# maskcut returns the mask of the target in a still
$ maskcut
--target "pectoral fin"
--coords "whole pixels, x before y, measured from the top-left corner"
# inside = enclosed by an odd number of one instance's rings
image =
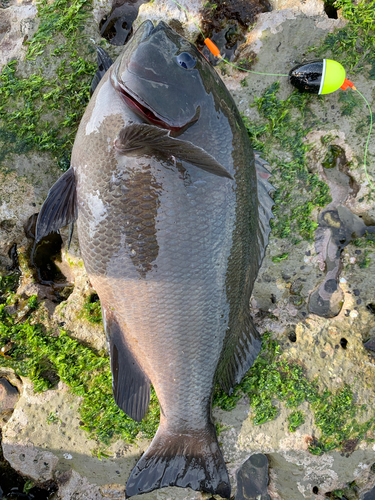
[[[92,95],[102,78],[113,63],[110,57],[106,51],[102,48],[96,45],[97,57],[97,66],[98,68],[95,74],[91,84],[90,93]]]
[[[115,149],[121,154],[125,155],[132,151],[145,149],[162,154],[172,155],[195,166],[215,175],[228,178],[233,179],[232,175],[211,155],[201,148],[190,142],[170,137],[170,131],[154,126],[146,124],[130,124],[121,130],[115,142]]]
[[[45,236],[54,231],[58,231],[62,227],[74,222],[77,218],[76,189],[73,169],[69,168],[58,180],[51,188],[38,216],[36,228],[36,234],[35,243],[37,243]]]

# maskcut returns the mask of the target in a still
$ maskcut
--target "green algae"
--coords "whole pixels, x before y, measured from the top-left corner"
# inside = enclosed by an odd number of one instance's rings
[[[352,481],[347,483],[343,488],[334,490],[325,494],[326,497],[335,500],[357,500],[364,496],[360,494],[361,490],[357,485],[356,481]]]
[[[299,426],[303,424],[305,420],[305,417],[303,412],[299,410],[294,410],[288,417],[289,427],[288,427],[290,432],[295,432]]]
[[[363,103],[362,99],[354,92],[349,88],[344,92],[340,92],[338,100],[342,104],[341,108],[341,112],[342,116],[352,116],[355,110],[357,112],[357,108],[361,108]]]
[[[289,252],[286,252],[277,256],[272,257],[272,261],[275,263],[281,262],[282,261],[288,258],[289,254]]]
[[[357,261],[358,264],[361,269],[369,267],[371,263],[371,259],[367,256],[371,253],[370,252],[369,250],[365,250],[362,258],[358,258]]]
[[[345,154],[344,150],[339,146],[330,144],[328,148],[326,155],[323,161],[322,162],[322,166],[327,169],[335,168],[337,160],[341,155]]]
[[[79,316],[84,318],[91,323],[96,324],[102,323],[102,317],[101,306],[98,295],[95,292],[86,298],[83,308]]]
[[[354,239],[351,243],[356,247],[363,248],[364,250],[362,254],[356,257],[356,263],[361,269],[368,268],[373,260],[368,255],[374,254],[375,240],[375,234],[371,233],[366,233],[362,238]]]
[[[151,437],[155,434],[159,421],[159,407],[154,391],[152,391],[150,406],[146,416],[139,424],[123,413],[115,403],[112,393],[112,379],[109,360],[105,354],[99,354],[70,337],[65,331],[61,330],[60,335],[56,337],[44,331],[43,326],[39,324],[34,325],[27,321],[15,324],[13,318],[5,311],[5,304],[1,304],[0,309],[0,347],[13,342],[13,348],[7,352],[8,358],[2,357],[0,361],[0,366],[10,367],[19,375],[30,378],[33,383],[35,392],[44,391],[54,387],[59,379],[67,384],[73,394],[82,397],[82,402],[79,409],[83,429],[87,431],[90,437],[107,443],[113,438],[122,438],[129,442],[133,441],[140,432],[146,437]],[[54,415],[49,415],[49,422],[54,422]]]
[[[32,311],[32,309],[36,309],[38,306],[38,299],[37,295],[32,295],[28,300],[28,306]]]
[[[301,239],[312,240],[317,224],[312,215],[313,209],[323,207],[331,201],[328,185],[319,179],[318,175],[309,171],[306,160],[306,153],[310,150],[304,139],[309,131],[313,128],[314,118],[309,107],[312,97],[308,94],[303,94],[295,91],[285,100],[278,99],[279,82],[274,82],[264,93],[261,97],[256,97],[253,105],[257,108],[260,118],[260,123],[253,124],[244,116],[244,122],[255,150],[263,151],[272,164],[276,163],[277,167],[273,171],[272,183],[276,189],[273,197],[275,204],[273,211],[275,217],[271,222],[274,237],[289,238],[298,243]],[[287,161],[274,153],[275,145],[280,147],[285,152],[290,153],[291,160]]]
[[[38,15],[40,19],[40,23],[37,31],[28,43],[28,48],[26,59],[31,60],[35,60],[37,56],[44,54],[46,47],[56,45],[56,34],[60,34],[64,36],[64,42],[59,44],[53,51],[53,55],[59,55],[68,51],[75,52],[79,36],[83,30],[91,9],[91,0],[74,0],[70,1],[64,0],[55,0],[52,4],[46,0],[42,0],[37,3]]]
[[[367,233],[361,238],[359,238],[352,241],[353,244],[357,247],[364,247],[371,246],[375,247],[375,234]]]
[[[319,455],[330,450],[337,449],[345,451],[349,443],[356,443],[365,438],[369,438],[369,431],[375,428],[375,416],[364,423],[357,422],[367,407],[359,405],[355,402],[353,393],[349,386],[345,385],[335,393],[319,387],[318,379],[310,381],[306,378],[303,368],[296,362],[283,360],[279,343],[271,337],[271,333],[263,335],[263,345],[261,353],[241,383],[236,386],[230,398],[220,389],[214,396],[214,404],[224,410],[228,411],[233,409],[239,399],[246,395],[249,400],[252,411],[252,421],[256,426],[275,419],[279,414],[279,409],[276,401],[283,402],[286,407],[294,410],[288,418],[289,429],[292,433],[303,422],[304,416],[301,410],[296,410],[303,402],[307,401],[314,416],[315,425],[319,430],[321,435],[318,440],[312,436],[309,449],[312,454]]]
[[[13,154],[25,154],[31,151],[50,152],[54,161],[63,171],[69,167],[71,150],[79,122],[90,97],[89,86],[96,69],[96,64],[91,62],[94,58],[94,48],[89,46],[89,36],[83,34],[84,22],[90,14],[90,2],[79,0],[56,0],[51,4],[44,0],[38,3],[39,27],[30,41],[26,42],[28,49],[26,55],[27,63],[20,63],[14,60],[9,62],[4,68],[0,76],[0,165]],[[31,69],[33,73],[27,77],[25,73]],[[56,59],[64,53],[64,59]],[[55,69],[51,77],[51,67]]]
[[[365,69],[370,72],[367,68],[375,62],[375,33],[374,29],[375,11],[375,3],[371,0],[364,0],[354,4],[351,0],[337,0],[334,5],[337,9],[341,9],[341,15],[348,20],[347,24],[343,28],[337,29],[332,33],[328,34],[323,43],[318,47],[314,47],[311,49],[317,57],[327,57],[327,53],[331,53],[334,59],[341,63],[348,71],[354,74],[359,72]]]
[[[7,301],[9,297],[13,295],[16,291],[19,285],[19,280],[20,276],[19,272],[14,272],[4,276],[0,276],[0,304]]]

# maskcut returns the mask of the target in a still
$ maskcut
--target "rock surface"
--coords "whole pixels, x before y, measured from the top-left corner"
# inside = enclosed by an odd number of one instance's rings
[[[0,71],[5,64],[15,58],[21,59],[25,56],[26,50],[24,44],[32,35],[35,32],[37,23],[36,19],[37,11],[35,2],[26,0],[19,2],[13,2],[5,8],[0,8],[1,13],[0,24]]]
[[[358,404],[368,404],[361,417],[363,422],[374,416],[375,390],[375,359],[363,346],[363,342],[375,334],[375,315],[368,305],[374,302],[375,255],[373,250],[367,253],[368,267],[358,266],[365,256],[352,244],[348,244],[339,258],[340,273],[335,276],[342,292],[340,312],[333,318],[321,317],[309,311],[309,296],[324,280],[322,258],[314,242],[302,241],[296,246],[288,240],[274,237],[270,242],[252,297],[253,316],[261,332],[272,331],[282,347],[284,360],[303,365],[308,381],[318,377],[321,386],[335,392],[349,383]],[[29,381],[25,379],[17,387],[22,394],[11,417],[3,427],[3,454],[15,470],[38,483],[57,482],[59,499],[95,500],[124,498],[124,485],[133,467],[150,442],[141,438],[131,445],[119,440],[106,447],[87,436],[81,425],[78,410],[81,398],[72,395],[63,383],[41,394],[35,394]],[[375,444],[365,441],[357,442],[347,453],[332,451],[316,457],[309,452],[309,444],[320,435],[309,404],[305,401],[299,408],[306,414],[304,423],[293,433],[288,428],[289,407],[277,400],[278,417],[257,427],[252,422],[254,412],[244,396],[230,412],[215,407],[213,413],[222,430],[219,437],[235,495],[237,470],[251,457],[264,452],[269,462],[268,494],[274,500],[324,499],[327,493],[344,488],[352,481],[356,482],[355,498],[370,500],[372,493],[367,493],[375,484]],[[321,42],[329,31],[345,25],[345,19],[328,19],[321,0],[273,0],[274,11],[260,14],[256,24],[246,37],[246,43],[238,49],[238,60],[255,53],[258,59],[252,70],[286,75],[296,62],[310,58],[308,48]],[[0,265],[2,273],[12,264],[8,251],[16,242],[20,256],[25,255],[32,242],[25,236],[24,227],[30,217],[37,212],[52,183],[59,175],[57,168],[51,168],[47,157],[31,153],[13,157],[14,170],[0,173]],[[312,146],[308,156],[310,170],[327,179],[322,163],[330,147],[322,141],[328,134],[334,139],[329,143],[342,148],[350,165],[350,177],[359,190],[342,195],[339,202],[364,220],[368,226],[375,224],[375,204],[368,198],[369,186],[362,167],[356,158],[363,153],[364,136],[354,133],[358,119],[365,117],[366,111],[361,108],[356,119],[343,117],[337,102],[337,94],[331,94],[311,106],[313,111],[324,123],[324,130],[313,130],[305,139]],[[76,238],[68,252],[66,230],[62,233],[64,242],[61,268],[67,279],[75,285],[73,293],[58,305],[49,289],[36,282],[26,264],[22,267],[23,277],[20,292],[26,299],[36,294],[41,303],[32,321],[41,321],[56,334],[62,326],[74,337],[100,351],[105,349],[105,337],[101,325],[93,325],[78,316],[86,297],[92,292],[81,261]],[[24,58],[23,40],[35,31],[38,23],[35,4],[25,2],[0,9],[0,68],[13,57]],[[248,107],[277,78],[281,80],[280,97],[285,99],[293,90],[282,76],[246,75],[246,86],[242,85],[244,73],[229,69],[222,78],[233,94],[240,111],[254,124],[259,120],[256,108]],[[158,0],[141,6],[136,26],[146,18],[178,22],[187,37],[194,41],[199,33],[192,20],[199,22],[202,2],[181,2],[194,17],[190,18],[171,1]],[[138,497],[144,500],[196,500],[210,497],[201,493],[175,488],[168,488]],[[112,4],[101,0],[94,3],[92,27],[111,9]],[[374,83],[359,75],[355,84],[372,102]],[[370,141],[369,158],[375,154],[374,144]],[[279,262],[276,257],[289,252],[288,258]],[[276,174],[277,165],[271,164],[270,168]],[[317,210],[311,216],[318,220]],[[98,32],[92,37],[99,42]]]

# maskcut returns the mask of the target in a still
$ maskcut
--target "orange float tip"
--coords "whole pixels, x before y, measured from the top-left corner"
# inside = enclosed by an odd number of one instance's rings
[[[340,88],[343,90],[345,90],[349,87],[354,88],[352,89],[356,90],[356,88],[352,82],[345,78],[344,82],[343,83]]]
[[[217,57],[221,58],[220,51],[216,45],[208,38],[205,38],[204,42],[212,54],[216,57]]]

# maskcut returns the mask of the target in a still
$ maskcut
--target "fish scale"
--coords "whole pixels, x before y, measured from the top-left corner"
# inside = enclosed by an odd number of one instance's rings
[[[177,420],[186,418],[186,403],[194,387],[195,392],[197,387],[195,380],[199,380],[202,394],[197,396],[198,404],[190,410],[190,417],[196,427],[204,427],[207,419],[207,405],[211,395],[215,368],[222,346],[218,344],[215,351],[210,347],[211,355],[208,361],[205,353],[212,340],[212,331],[217,328],[219,311],[210,312],[212,297],[218,296],[216,279],[210,279],[213,267],[211,263],[215,256],[211,249],[209,238],[198,246],[198,237],[195,245],[186,252],[183,248],[180,233],[189,234],[189,226],[195,228],[196,217],[202,218],[200,208],[195,217],[182,206],[174,219],[163,218],[163,209],[158,214],[160,232],[166,234],[177,227],[173,238],[160,243],[160,256],[155,261],[157,271],[154,277],[149,277],[146,283],[139,281],[125,287],[123,280],[131,275],[136,279],[137,273],[129,253],[121,253],[114,266],[117,272],[116,280],[108,293],[102,289],[100,276],[105,275],[107,280],[112,273],[107,262],[114,258],[112,250],[117,248],[116,241],[120,240],[121,224],[126,206],[114,190],[107,201],[103,195],[103,205],[110,207],[111,215],[107,214],[104,222],[110,227],[115,228],[114,234],[102,230],[90,235],[90,224],[93,216],[92,212],[84,211],[78,221],[78,228],[82,253],[93,285],[99,294],[103,305],[116,303],[116,310],[131,334],[136,334],[138,357],[144,360],[149,358],[147,375],[152,380],[165,415]],[[96,175],[98,164],[88,159],[86,175],[93,179],[92,186],[84,191],[87,197],[93,192],[106,192],[102,185],[106,183],[105,169],[99,167],[100,176]],[[222,232],[222,217],[217,216],[226,204],[219,198],[207,208],[206,221],[199,227],[204,231],[208,227],[211,214],[216,214],[217,220],[211,231],[213,237]],[[170,175],[172,187],[163,187],[175,199],[174,185],[176,176],[171,170],[162,176]],[[191,330],[199,332],[193,352],[189,353]],[[186,383],[187,373],[196,373],[192,386]],[[172,371],[165,366],[165,359],[173,359]],[[88,205],[89,201],[79,196],[78,204]],[[148,190],[139,189],[138,197],[142,198]],[[80,185],[80,171],[77,167],[77,185]],[[90,151],[94,158],[99,157],[91,146]],[[210,287],[203,286],[209,278],[212,283]],[[105,247],[111,242],[112,254]],[[174,375],[177,370],[179,374],[176,384]],[[188,353],[192,363],[186,364]],[[180,265],[183,254],[185,266]],[[157,332],[154,345],[154,336],[150,332]],[[223,274],[221,288],[225,285]],[[189,281],[187,268],[192,276]],[[176,310],[180,314],[176,322]],[[90,243],[94,238],[95,246]],[[198,356],[201,351],[203,360]],[[196,204],[200,201],[196,195]],[[179,209],[175,205],[174,213]],[[202,400],[207,401],[202,407]],[[194,279],[198,274],[199,280]]]
[[[268,173],[259,157],[255,159],[246,131],[232,98],[213,68],[193,46],[161,21],[156,27],[147,20],[138,30],[96,88],[80,124],[73,149],[71,167],[51,189],[38,217],[37,238],[76,219],[81,252],[88,275],[100,298],[110,354],[114,396],[118,406],[135,419],[140,421],[146,413],[150,397],[150,383],[154,386],[161,407],[160,426],[150,446],[134,468],[126,485],[126,497],[171,485],[191,488],[230,498],[230,483],[211,417],[211,403],[214,387],[217,382],[228,392],[237,384],[254,361],[260,349],[259,337],[251,320],[249,306],[250,296],[268,239],[272,202],[269,196]],[[177,60],[183,50],[190,69],[180,67]],[[68,210],[59,210],[66,203]]]

